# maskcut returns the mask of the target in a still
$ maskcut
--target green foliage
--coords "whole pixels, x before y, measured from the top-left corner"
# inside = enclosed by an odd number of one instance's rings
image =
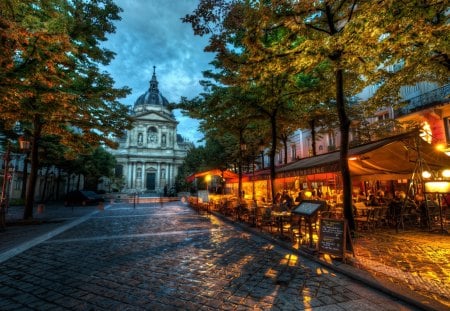
[[[82,155],[79,160],[82,164],[82,170],[85,177],[85,188],[92,190],[97,190],[97,185],[99,182],[100,178],[104,176],[109,177],[113,176],[116,163],[114,156],[103,149],[104,148],[99,147],[94,150],[91,154],[87,155]]]
[[[114,142],[111,138],[118,135],[131,126],[131,120],[126,113],[128,109],[117,101],[131,92],[128,88],[114,88],[114,82],[107,72],[100,72],[99,64],[107,65],[114,56],[114,53],[102,47],[100,43],[106,40],[106,35],[115,31],[114,21],[119,19],[120,10],[112,0],[95,0],[91,1],[77,0],[5,0],[0,3],[0,97],[0,117],[6,128],[12,128],[18,121],[26,126],[25,131],[29,134],[32,142],[31,165],[24,218],[32,217],[35,184],[39,165],[38,152],[42,137],[51,136],[59,138],[59,143],[67,147],[64,151],[68,153],[85,152],[102,144],[114,147]]]

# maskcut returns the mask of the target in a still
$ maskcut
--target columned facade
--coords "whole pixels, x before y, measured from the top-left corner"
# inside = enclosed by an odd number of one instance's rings
[[[115,174],[122,177],[123,186],[122,190],[132,192],[148,192],[163,193],[165,187],[169,189],[174,186],[179,167],[181,166],[188,150],[192,145],[177,134],[177,122],[170,108],[167,99],[160,94],[158,84],[154,70],[150,83],[149,89],[137,99],[133,107],[132,115],[133,121],[133,128],[126,132],[119,142],[119,149],[111,151],[117,159],[118,169]]]

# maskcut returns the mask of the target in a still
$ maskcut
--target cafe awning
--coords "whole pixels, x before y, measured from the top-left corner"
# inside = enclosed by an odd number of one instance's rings
[[[381,180],[388,179],[409,178],[417,166],[419,157],[429,168],[434,169],[444,167],[450,167],[450,157],[441,152],[436,151],[433,146],[427,143],[418,137],[418,131],[408,133],[391,137],[349,149],[349,165],[352,177],[361,179],[369,177]],[[278,169],[277,170],[277,177],[300,176],[333,172],[340,172],[340,152],[336,151],[329,153],[302,159]]]
[[[205,171],[199,172],[190,175],[185,179],[189,182],[193,182],[196,178],[200,178],[208,175],[215,176],[219,176],[225,179],[229,179],[236,178],[239,176],[234,172],[227,170],[213,169]]]

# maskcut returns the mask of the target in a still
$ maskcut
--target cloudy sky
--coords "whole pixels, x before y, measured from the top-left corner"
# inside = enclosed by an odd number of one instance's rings
[[[202,52],[208,40],[194,35],[190,24],[181,23],[181,18],[190,13],[197,7],[198,0],[115,0],[116,4],[124,10],[121,14],[122,20],[116,23],[116,33],[109,36],[109,40],[103,45],[116,53],[116,57],[106,69],[114,79],[117,87],[127,86],[132,89],[132,93],[120,102],[132,106],[136,99],[148,89],[154,66],[156,66],[156,74],[159,84],[159,91],[171,102],[179,102],[181,97],[193,98],[203,90],[198,83],[203,78],[202,71],[212,68],[209,64],[213,58],[213,54]],[[197,130],[198,122],[182,116],[179,111],[174,111],[179,122],[178,133],[196,144],[202,136]]]

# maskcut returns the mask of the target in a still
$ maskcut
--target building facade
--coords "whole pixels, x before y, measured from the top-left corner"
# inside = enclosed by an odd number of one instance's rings
[[[179,169],[183,162],[188,150],[192,147],[192,143],[185,141],[181,135],[177,134],[177,122],[167,99],[160,93],[156,76],[154,69],[148,90],[136,100],[132,109],[133,128],[125,132],[119,141],[119,149],[111,151],[117,159],[116,176],[122,180],[122,190],[132,192],[149,192],[162,193],[173,186]]]
[[[405,124],[420,126],[423,128],[428,128],[429,142],[436,145],[440,144],[450,153],[450,84],[446,84],[442,86],[438,87],[434,84],[428,83],[419,83],[413,87],[404,87],[400,90],[401,100],[404,104],[402,108],[394,110],[392,106],[381,107],[374,115],[367,118],[366,120],[370,125],[383,120],[394,119]],[[287,163],[295,162],[296,160],[313,156],[311,131],[307,129],[298,129],[288,138],[287,159]],[[315,153],[318,155],[323,154],[337,150],[340,146],[340,134],[338,129],[329,129],[316,137],[316,148]],[[283,162],[285,150],[281,146],[275,160],[276,165],[280,165],[287,164]],[[358,135],[355,127],[350,127],[350,142],[357,141]],[[270,162],[265,158],[266,163]]]

